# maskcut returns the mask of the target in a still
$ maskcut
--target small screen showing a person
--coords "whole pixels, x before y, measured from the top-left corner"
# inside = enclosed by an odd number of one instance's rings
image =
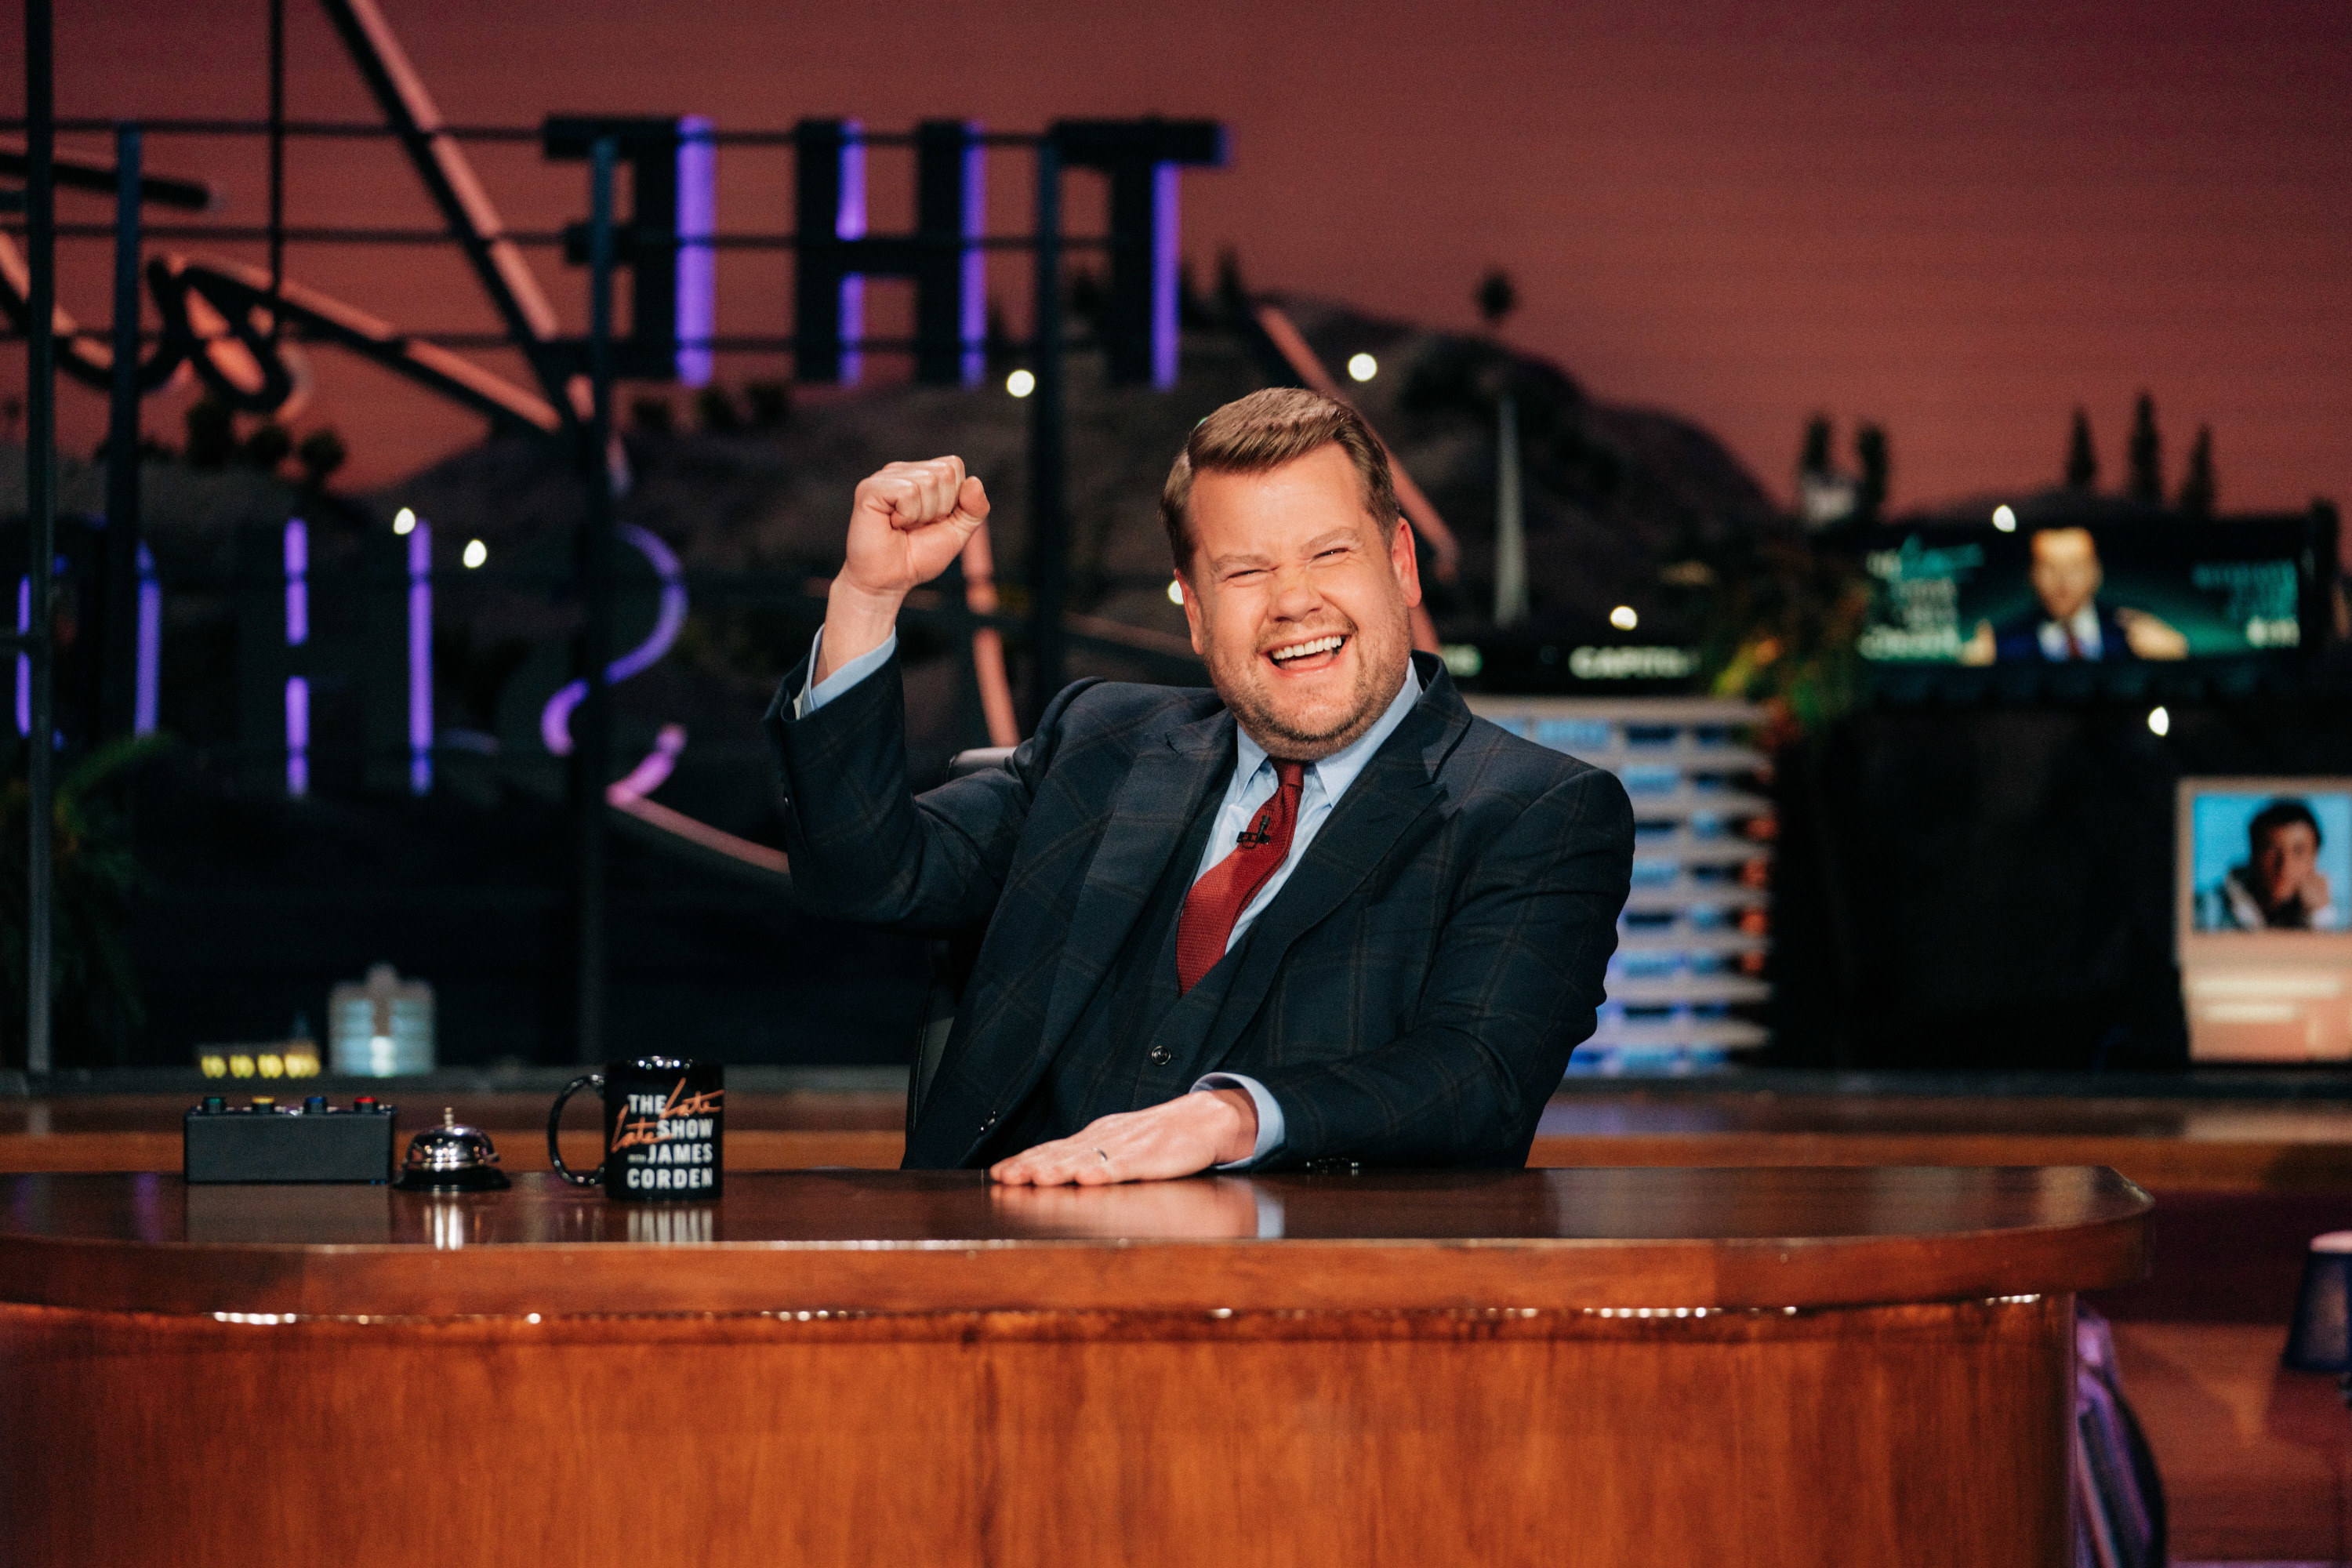
[[[2352,797],[2310,799],[2288,795],[2253,801],[2242,796],[2206,796],[2197,801],[2196,849],[2199,864],[2196,922],[2199,931],[2339,931],[2346,928],[2346,871],[2335,863],[2347,858],[2340,823],[2323,824],[2323,816],[2352,816]],[[2228,854],[2233,841],[2240,854],[2215,875],[2212,863]],[[2243,820],[2243,838],[2228,834],[2230,818]]]
[[[1997,624],[1981,620],[1960,653],[1960,662],[1979,665],[2000,662],[2082,662],[2181,659],[2189,654],[2188,639],[2174,627],[2147,611],[2104,604],[2099,597],[2105,575],[2094,536],[2086,528],[2044,528],[2032,536],[2030,579],[2036,603],[2027,611]]]

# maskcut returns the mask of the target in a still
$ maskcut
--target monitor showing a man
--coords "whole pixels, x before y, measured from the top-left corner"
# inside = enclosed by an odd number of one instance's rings
[[[2032,536],[2030,580],[2037,603],[2032,609],[1997,625],[1982,620],[1959,654],[1961,663],[2173,660],[2188,657],[2187,637],[2159,618],[2143,610],[2101,604],[2104,571],[2092,533],[2084,527],[2042,529]]]
[[[1411,651],[1407,616],[1421,595],[1414,554],[1381,445],[1350,406],[1310,392],[1274,389],[1227,405],[1195,427],[1164,485],[1160,509],[1210,690],[1078,681],[1055,698],[1007,763],[914,796],[907,781],[895,616],[908,591],[942,572],[989,510],[983,485],[954,458],[890,465],[857,487],[843,566],[809,662],[787,677],[767,721],[782,765],[794,891],[807,908],[868,925],[929,936],[983,932],[942,1058],[909,1122],[909,1168],[988,1167],[1003,1183],[1095,1184],[1343,1159],[1388,1165],[1518,1165],[1573,1047],[1590,1036],[1631,874],[1632,809],[1615,778],[1472,717],[1437,659]]]
[[[2328,878],[2317,863],[2324,837],[2316,816],[2305,800],[2284,797],[2273,800],[2248,821],[2248,857],[2200,895],[2198,928],[2206,931],[2327,930],[2336,926],[2336,911]]]

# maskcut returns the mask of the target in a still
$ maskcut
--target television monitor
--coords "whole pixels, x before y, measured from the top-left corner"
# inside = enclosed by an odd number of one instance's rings
[[[2352,778],[2202,778],[2181,779],[2177,796],[2176,923],[2193,1059],[2294,1062],[2352,1059]]]
[[[2334,535],[2312,515],[2191,521],[2003,510],[2003,522],[1901,524],[1872,528],[1858,541],[1873,598],[1858,647],[1884,689],[1963,687],[1998,695],[2137,697],[2188,689],[2252,689],[2290,671],[2327,635],[2326,587],[2334,569]]]

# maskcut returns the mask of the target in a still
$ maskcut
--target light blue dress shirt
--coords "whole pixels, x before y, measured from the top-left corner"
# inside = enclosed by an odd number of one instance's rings
[[[1297,816],[1287,857],[1237,918],[1225,947],[1229,953],[1285,885],[1342,796],[1417,701],[1423,689],[1409,659],[1401,689],[1371,728],[1349,746],[1305,768]],[[1234,850],[1239,835],[1277,790],[1276,766],[1263,747],[1237,726],[1235,763],[1192,880],[1196,880]],[[1221,1170],[1247,1169],[1278,1150],[1286,1138],[1286,1119],[1278,1100],[1262,1084],[1245,1075],[1218,1072],[1205,1075],[1192,1086],[1193,1092],[1232,1087],[1248,1093],[1257,1112],[1258,1127],[1255,1148],[1246,1159],[1216,1167]],[[848,662],[794,699],[794,718],[805,718],[880,668],[897,649],[895,632],[883,645]],[[810,668],[816,667],[822,631],[810,647]]]

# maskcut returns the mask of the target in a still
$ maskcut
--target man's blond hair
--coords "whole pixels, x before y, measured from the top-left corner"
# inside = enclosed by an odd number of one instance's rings
[[[1344,401],[1306,389],[1276,388],[1256,392],[1223,406],[1195,426],[1164,483],[1160,510],[1178,572],[1189,572],[1195,547],[1189,522],[1189,504],[1194,475],[1202,471],[1244,474],[1264,473],[1334,443],[1346,451],[1357,473],[1366,510],[1385,535],[1401,515],[1388,458],[1382,444],[1359,412]]]

